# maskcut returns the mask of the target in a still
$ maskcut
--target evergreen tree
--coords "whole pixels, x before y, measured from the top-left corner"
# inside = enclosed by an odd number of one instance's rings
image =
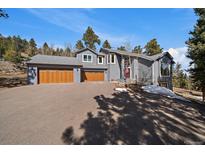
[[[109,42],[107,41],[109,40],[105,40],[102,46],[104,48],[111,49],[111,46]]]
[[[117,50],[126,51],[126,50],[125,46],[121,46],[117,48]]]
[[[81,40],[78,40],[75,46],[77,50],[78,48],[79,50],[84,48],[84,46]]]
[[[65,55],[69,57],[72,56],[71,49],[68,47],[66,47],[65,50]]]
[[[0,18],[3,17],[4,18],[8,18],[9,17],[7,13],[2,9],[0,9]]]
[[[203,101],[205,101],[205,9],[203,8],[197,8],[193,10],[196,12],[195,13],[198,17],[196,24],[194,27],[194,30],[189,33],[191,36],[186,43],[188,46],[188,48],[187,57],[191,59],[190,66],[192,66],[189,70],[190,73],[193,80],[193,81],[198,88],[198,89],[202,90],[203,96]]]
[[[6,48],[5,47],[5,39],[0,33],[0,60],[2,58],[5,53]]]
[[[177,63],[176,64],[175,68],[174,66],[173,75],[173,86],[179,88],[188,88],[188,78],[186,74],[182,69],[181,64]]]
[[[162,53],[163,49],[164,48],[161,48],[159,44],[158,44],[156,39],[153,39],[149,41],[145,46],[145,52],[144,53],[149,56],[156,55],[154,54]]]
[[[29,44],[30,50],[30,54],[28,55],[32,56],[36,54],[37,50],[37,46],[34,39],[32,39],[34,38],[30,39]]]
[[[46,42],[43,44],[43,48],[41,49],[43,49],[43,53],[44,55],[48,55],[49,53],[49,49],[50,51],[48,44]]]
[[[140,45],[137,46],[136,45],[132,51],[134,53],[141,54],[143,49],[142,49]]]
[[[83,35],[83,39],[82,39],[84,42],[86,46],[87,47],[92,49],[95,50],[96,48],[95,44],[97,43],[99,46],[101,42],[98,35],[97,36],[91,27],[88,27],[86,31]]]

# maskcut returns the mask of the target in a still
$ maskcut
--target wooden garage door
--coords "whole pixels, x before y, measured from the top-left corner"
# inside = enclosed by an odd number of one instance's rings
[[[39,84],[44,83],[64,83],[73,82],[73,70],[39,70]]]
[[[104,72],[102,71],[82,71],[82,80],[85,81],[104,81]]]

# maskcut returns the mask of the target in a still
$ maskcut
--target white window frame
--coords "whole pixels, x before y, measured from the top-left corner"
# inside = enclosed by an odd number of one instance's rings
[[[104,63],[103,60],[104,62],[104,57],[102,56],[98,56],[98,64],[103,64]],[[101,57],[102,59],[102,63],[99,62],[99,58]]]
[[[91,63],[93,62],[93,55],[91,54],[86,54],[82,54],[82,62],[86,62]],[[91,61],[85,61],[84,58],[85,55],[87,56],[91,56]],[[88,59],[88,58],[87,57],[87,59]]]
[[[116,55],[114,53],[110,53],[112,54],[107,55],[107,64],[115,64],[116,62]],[[111,62],[112,58],[111,56],[114,55],[114,62]],[[110,62],[109,63],[109,61],[110,61]]]

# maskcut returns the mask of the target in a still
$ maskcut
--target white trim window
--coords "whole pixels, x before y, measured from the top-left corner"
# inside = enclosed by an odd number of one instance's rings
[[[99,56],[98,59],[98,64],[103,64],[103,61],[104,57],[103,56]]]
[[[90,54],[83,54],[82,57],[82,61],[85,62],[90,62],[90,64],[93,60],[93,56]]]
[[[115,54],[111,53],[112,54],[107,55],[107,63],[110,64],[115,64],[115,60],[116,58]]]

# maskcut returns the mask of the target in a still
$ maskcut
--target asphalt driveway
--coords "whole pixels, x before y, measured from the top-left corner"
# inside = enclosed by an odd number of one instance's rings
[[[55,85],[47,85],[27,86],[2,90],[0,92],[0,144],[204,144],[205,140],[205,106],[201,104],[193,103],[170,99],[162,96],[149,94],[141,91],[138,87],[131,87],[128,93],[124,92],[118,93],[114,92],[114,85],[107,83],[83,83],[81,84],[73,84],[65,85],[61,84]]]
[[[63,144],[61,137],[64,130],[71,124],[74,128],[80,127],[79,126],[83,121],[86,116],[87,112],[95,112],[97,107],[95,100],[93,97],[97,95],[103,94],[108,96],[113,93],[113,88],[111,84],[105,83],[96,83],[98,84],[90,83],[84,83],[80,84],[73,84],[65,85],[61,84],[53,85],[47,85],[27,86],[8,89],[2,90],[0,92],[0,144]]]

